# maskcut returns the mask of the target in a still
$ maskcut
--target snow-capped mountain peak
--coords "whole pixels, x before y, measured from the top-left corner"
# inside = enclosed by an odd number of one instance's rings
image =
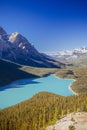
[[[71,61],[75,59],[75,61],[78,57],[79,58],[83,56],[87,56],[87,47],[80,47],[82,48],[77,48],[73,50],[60,51],[55,54],[51,53],[53,54],[50,53],[50,56],[57,60],[62,61],[62,62],[65,61],[66,62]]]
[[[81,53],[82,54],[87,53],[87,47],[82,47],[80,48],[74,49],[73,53]]]
[[[73,52],[69,50],[65,50],[67,51],[61,51],[57,53],[62,56],[65,55],[72,55]]]
[[[0,42],[0,58],[2,59],[6,59],[14,62],[17,63],[24,65],[26,65],[38,67],[55,67],[60,68],[65,66],[66,65],[59,62],[57,62],[54,60],[49,58],[42,54],[38,52],[36,48],[23,36],[17,32],[13,33],[9,35],[5,32],[3,28],[0,27],[0,37],[1,35]]]

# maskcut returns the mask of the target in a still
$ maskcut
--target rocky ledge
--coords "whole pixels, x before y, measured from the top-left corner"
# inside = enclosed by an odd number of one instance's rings
[[[62,117],[61,118],[61,119],[56,122],[57,123],[53,125],[46,128],[45,130],[87,130],[87,112],[81,112],[75,113],[76,112],[69,114]]]

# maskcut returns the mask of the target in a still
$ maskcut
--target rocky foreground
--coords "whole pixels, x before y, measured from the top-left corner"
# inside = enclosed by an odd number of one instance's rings
[[[72,113],[63,117],[59,120],[57,121],[55,125],[50,126],[45,129],[46,130],[87,130],[87,112],[79,112],[77,113]]]

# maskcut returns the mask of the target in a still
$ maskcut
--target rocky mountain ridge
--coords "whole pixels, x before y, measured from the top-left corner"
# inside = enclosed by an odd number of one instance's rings
[[[56,53],[49,53],[50,56],[54,58],[52,59],[60,60],[58,61],[63,61],[64,63],[71,62],[72,62],[78,59],[85,58],[87,55],[87,47],[82,47],[80,48],[79,48],[72,50],[61,51]]]
[[[6,59],[19,64],[24,65],[39,67],[53,67],[62,68],[60,67],[65,65],[59,62],[56,62],[55,60],[48,58],[44,55],[37,51],[35,47],[30,43],[29,42],[26,38],[17,32],[11,34],[7,34],[5,30],[1,27],[0,28],[0,59]]]

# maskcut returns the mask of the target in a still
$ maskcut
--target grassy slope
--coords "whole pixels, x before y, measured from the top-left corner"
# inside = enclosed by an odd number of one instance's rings
[[[60,69],[52,68],[39,68],[26,66],[22,66],[21,70],[25,71],[25,72],[34,74],[40,77],[54,73]]]

